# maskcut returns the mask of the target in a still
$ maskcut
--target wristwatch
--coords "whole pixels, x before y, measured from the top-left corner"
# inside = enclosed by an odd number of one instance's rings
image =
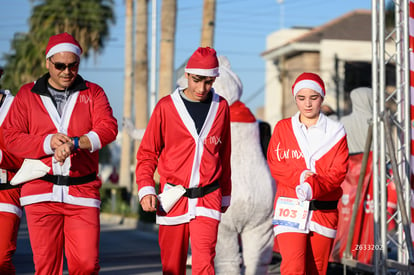
[[[75,136],[77,137],[73,137],[71,138],[73,142],[74,146],[74,150],[76,150],[80,149],[79,142],[79,137]]]

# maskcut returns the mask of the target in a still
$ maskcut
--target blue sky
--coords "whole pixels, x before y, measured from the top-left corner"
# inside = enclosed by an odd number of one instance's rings
[[[371,9],[371,0],[264,0],[259,1],[249,0],[216,0],[216,23],[214,47],[220,55],[226,55],[231,63],[233,69],[242,80],[244,88],[242,99],[255,113],[257,107],[263,106],[265,82],[265,63],[260,54],[265,50],[266,36],[271,33],[280,29],[298,26],[315,27],[326,23],[348,12],[358,9]],[[110,39],[101,55],[82,61],[79,73],[85,78],[102,86],[107,93],[117,119],[121,122],[123,111],[124,72],[125,8],[124,0],[115,0],[115,12],[117,20],[116,24],[110,27]],[[199,45],[202,16],[203,0],[178,0],[175,59],[175,67],[182,65],[185,61]],[[3,55],[10,52],[10,45],[15,32],[27,32],[29,28],[28,22],[31,11],[31,2],[27,0],[1,0],[2,19],[0,23],[0,65],[4,65]],[[151,14],[152,1],[149,1],[149,17]],[[157,9],[161,8],[162,1],[158,0]],[[152,49],[149,41],[148,50]],[[151,29],[151,20],[148,25]]]

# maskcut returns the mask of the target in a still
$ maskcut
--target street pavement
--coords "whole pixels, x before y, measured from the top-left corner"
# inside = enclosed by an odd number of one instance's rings
[[[156,229],[153,225],[138,224],[137,219],[125,219],[108,215],[101,215],[100,257],[100,274],[107,275],[113,274],[118,275],[133,275],[138,274],[149,275],[162,274],[162,268],[160,258],[160,252],[158,244],[158,237]],[[17,249],[13,259],[16,269],[16,275],[30,275],[34,274],[34,268],[26,221],[23,215],[18,236]],[[63,274],[69,274],[65,263]],[[191,275],[191,269],[187,267],[187,274]]]

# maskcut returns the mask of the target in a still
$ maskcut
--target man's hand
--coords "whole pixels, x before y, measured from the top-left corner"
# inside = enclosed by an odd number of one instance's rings
[[[157,196],[152,194],[144,196],[141,200],[140,203],[144,211],[149,212],[153,212],[157,210],[156,208],[157,202]]]
[[[59,162],[60,165],[63,165],[66,158],[70,156],[74,148],[74,146],[70,139],[69,140],[69,141],[65,143],[62,144],[56,148],[54,155],[55,159]]]
[[[52,149],[52,150],[57,151],[55,150],[61,145],[71,141],[70,137],[62,133],[57,133],[52,136],[50,144]],[[56,152],[55,151],[55,156],[56,154]]]

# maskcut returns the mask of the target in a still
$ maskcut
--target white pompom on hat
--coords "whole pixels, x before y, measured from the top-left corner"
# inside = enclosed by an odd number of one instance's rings
[[[62,52],[71,52],[75,54],[80,57],[82,53],[82,49],[78,41],[71,35],[66,32],[65,33],[61,33],[56,35],[51,36],[47,45],[45,53],[46,55],[46,59],[54,55],[55,54]]]
[[[219,76],[219,65],[217,57],[216,52],[213,48],[207,47],[199,47],[192,55],[189,60],[185,68],[185,72],[188,73],[203,76],[211,77],[215,77]]]
[[[325,90],[325,85],[323,80],[317,74],[305,72],[298,76],[296,80],[292,86],[292,92],[295,98],[296,95],[301,89],[306,88],[311,89],[317,92],[324,98],[326,93]]]

